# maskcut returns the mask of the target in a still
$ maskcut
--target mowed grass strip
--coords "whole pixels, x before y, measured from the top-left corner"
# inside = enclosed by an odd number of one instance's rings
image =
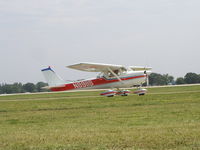
[[[200,149],[200,86],[193,86],[189,87],[181,87],[157,88],[149,89],[149,95],[143,96],[132,95],[127,97],[123,97],[117,96],[112,98],[102,97],[90,97],[93,96],[98,96],[99,92],[56,93],[49,94],[6,96],[0,97],[0,149],[5,150],[11,149],[18,150],[41,150],[45,149],[52,150],[57,149],[62,150],[67,149],[71,150],[76,149],[135,149],[137,150],[142,149],[146,150],[153,149],[178,149],[182,150],[195,149]],[[9,101],[11,100],[20,100],[18,101]]]

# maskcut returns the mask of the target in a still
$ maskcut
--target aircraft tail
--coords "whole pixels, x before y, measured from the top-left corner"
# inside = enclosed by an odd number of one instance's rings
[[[45,78],[45,79],[47,82],[49,86],[49,87],[53,87],[60,86],[65,84],[65,81],[56,74],[51,68],[52,67],[49,67],[41,70]]]

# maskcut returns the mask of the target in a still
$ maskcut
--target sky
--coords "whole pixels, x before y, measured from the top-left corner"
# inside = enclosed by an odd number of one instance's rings
[[[75,64],[81,62],[90,62],[112,64],[116,64],[128,66],[152,66],[154,72],[163,74],[167,73],[176,77],[184,76],[188,72],[194,72],[200,74],[200,1],[198,0],[96,0],[0,0],[0,57],[0,83],[31,82],[45,81],[40,69],[50,66],[65,80],[71,80],[94,77],[97,74],[78,71],[67,68],[64,66]]]

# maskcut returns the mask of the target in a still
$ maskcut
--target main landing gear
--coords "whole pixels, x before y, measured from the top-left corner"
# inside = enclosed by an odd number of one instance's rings
[[[122,90],[116,89],[118,90],[109,90],[105,92],[103,92],[99,95],[109,97],[118,96],[116,95],[121,96],[128,96],[131,92],[128,90]],[[140,96],[146,95],[145,94],[147,93],[147,89],[139,88],[137,90],[132,93],[139,95]]]
[[[122,96],[128,96],[131,92],[128,90],[109,90],[107,91],[100,94],[100,95],[108,97],[112,97],[117,95]]]

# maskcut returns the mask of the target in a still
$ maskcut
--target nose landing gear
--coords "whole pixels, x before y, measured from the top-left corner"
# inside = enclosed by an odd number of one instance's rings
[[[141,88],[137,89],[135,92],[134,90],[134,94],[136,94],[140,96],[142,96],[146,94],[147,93],[147,89],[144,89]]]

